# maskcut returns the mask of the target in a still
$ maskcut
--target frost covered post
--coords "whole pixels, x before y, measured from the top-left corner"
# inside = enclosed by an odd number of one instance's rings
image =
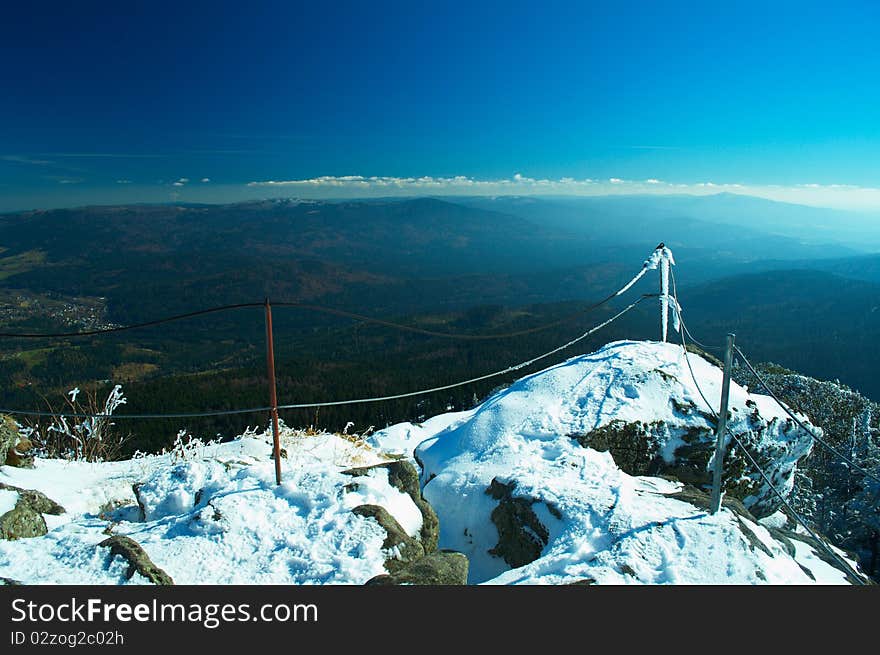
[[[652,253],[649,258],[645,260],[641,269],[630,281],[609,298],[619,296],[625,293],[643,277],[648,270],[660,269],[660,291],[659,295],[661,314],[662,342],[666,342],[668,331],[668,322],[670,303],[672,306],[672,327],[677,333],[680,329],[681,323],[681,308],[677,300],[674,278],[672,279],[673,287],[673,297],[669,293],[669,284],[671,276],[670,266],[675,265],[672,252],[662,241]]]
[[[274,360],[274,349],[271,306],[268,297],[265,300],[265,316],[267,340],[267,366],[272,424],[273,430],[273,444],[276,479],[276,484],[280,485],[282,481],[281,471],[278,408]]]
[[[626,291],[649,270],[660,269],[660,290],[659,297],[661,313],[661,323],[662,341],[666,343],[668,332],[668,321],[670,301],[669,289],[670,273],[670,266],[675,265],[673,255],[670,249],[662,241],[655,249],[649,258],[644,262],[641,270],[631,281],[614,295],[620,295]],[[678,332],[680,323],[679,318],[680,308],[676,299],[672,297],[673,313],[673,329]]]
[[[710,513],[714,514],[719,511],[721,503],[721,484],[723,469],[723,461],[725,453],[726,431],[730,384],[732,369],[732,358],[735,338],[735,334],[728,334],[726,340],[723,376],[720,409],[718,420],[716,440],[716,447],[714,457],[713,485],[710,503]]]
[[[657,255],[657,265],[660,270],[660,299],[662,340],[665,344],[667,340],[668,330],[669,303],[670,304],[669,288],[670,266],[675,263],[670,249],[666,247],[664,243],[661,243],[655,252]],[[674,310],[674,328],[678,330],[677,313],[677,306]]]

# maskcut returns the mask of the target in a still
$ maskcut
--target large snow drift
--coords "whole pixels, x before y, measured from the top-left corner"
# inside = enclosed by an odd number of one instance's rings
[[[421,443],[414,453],[423,466],[424,494],[437,510],[441,520],[440,546],[462,551],[470,558],[470,581],[500,583],[560,583],[587,579],[602,583],[708,583],[811,582],[811,574],[825,581],[843,581],[845,576],[820,561],[808,575],[762,525],[726,509],[713,517],[692,504],[666,496],[682,489],[682,483],[623,472],[612,456],[614,450],[633,467],[696,475],[701,466],[708,478],[714,423],[689,373],[682,348],[666,343],[617,342],[520,380],[487,400],[466,420],[458,422]],[[730,428],[744,440],[782,491],[790,491],[796,460],[810,451],[812,438],[791,425],[773,400],[732,384]],[[769,503],[773,495],[754,470],[746,470],[734,451],[726,485],[754,509]],[[689,354],[690,362],[709,403],[719,406],[722,371],[697,355]],[[590,443],[611,444],[611,452],[598,452]]]

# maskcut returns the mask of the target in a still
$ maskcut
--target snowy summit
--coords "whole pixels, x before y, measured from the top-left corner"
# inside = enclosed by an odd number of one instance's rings
[[[283,485],[275,486],[270,433],[249,433],[225,444],[179,444],[173,452],[120,462],[92,463],[37,459],[33,469],[0,467],[0,524],[27,507],[37,490],[67,511],[27,510],[45,525],[26,538],[0,540],[0,578],[24,583],[123,584],[132,583],[331,584],[398,583],[580,584],[843,584],[854,581],[812,539],[784,520],[774,493],[735,447],[725,457],[725,504],[715,516],[708,513],[706,492],[714,450],[714,419],[700,394],[717,408],[722,375],[717,366],[672,344],[622,341],[523,378],[470,411],[442,415],[420,424],[398,424],[364,438],[283,429]],[[813,440],[771,400],[732,383],[729,425],[781,492],[790,492],[798,460],[810,452]]]

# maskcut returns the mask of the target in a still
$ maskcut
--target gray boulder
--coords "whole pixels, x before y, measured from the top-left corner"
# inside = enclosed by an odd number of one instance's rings
[[[41,513],[33,509],[26,500],[20,497],[13,509],[0,516],[0,539],[12,540],[42,536],[48,533],[46,522]]]
[[[47,526],[43,514],[59,515],[65,512],[64,508],[41,492],[30,489],[24,489],[11,485],[0,483],[0,490],[17,492],[18,497],[15,507],[11,510],[0,516],[0,539],[12,540],[16,539],[37,537],[47,534]]]

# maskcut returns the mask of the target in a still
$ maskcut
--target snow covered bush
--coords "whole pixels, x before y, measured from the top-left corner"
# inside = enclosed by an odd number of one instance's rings
[[[94,462],[120,459],[123,445],[131,435],[120,432],[116,423],[112,419],[113,412],[127,402],[120,385],[115,385],[103,401],[99,401],[97,389],[83,392],[78,388],[73,389],[66,395],[64,408],[58,410],[49,403],[50,418],[42,417],[27,423],[21,428],[21,435],[33,444],[35,454],[42,457],[89,461]]]

